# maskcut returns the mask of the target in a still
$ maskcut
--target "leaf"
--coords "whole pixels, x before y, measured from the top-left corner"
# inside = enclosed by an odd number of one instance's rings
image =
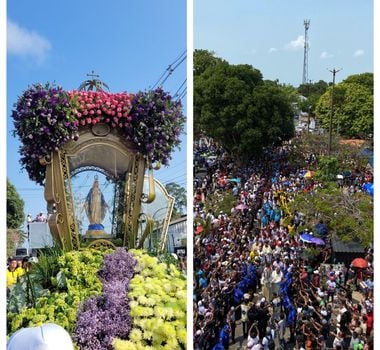
[[[59,271],[59,273],[57,275],[57,287],[60,289],[65,288],[67,285],[67,281],[65,273],[63,271]]]

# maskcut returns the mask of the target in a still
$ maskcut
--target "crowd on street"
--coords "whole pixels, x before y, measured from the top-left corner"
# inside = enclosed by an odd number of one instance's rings
[[[211,139],[203,137],[194,144],[194,283],[193,289],[194,329],[194,350],[210,350],[227,349],[236,345],[238,333],[243,335],[241,349],[305,349],[372,349],[373,335],[373,249],[367,248],[365,259],[367,264],[365,268],[331,264],[331,247],[326,225],[320,220],[310,227],[303,214],[296,210],[290,210],[288,205],[300,191],[313,194],[323,186],[310,176],[307,160],[304,168],[293,168],[288,159],[290,144],[266,152],[260,162],[253,162],[243,167]],[[233,204],[228,210],[214,211],[229,195]],[[307,253],[310,248],[316,248],[320,250],[317,259],[311,259]],[[362,183],[353,188],[360,191]],[[305,236],[317,239],[306,241]],[[359,300],[354,299],[353,295],[360,295]]]

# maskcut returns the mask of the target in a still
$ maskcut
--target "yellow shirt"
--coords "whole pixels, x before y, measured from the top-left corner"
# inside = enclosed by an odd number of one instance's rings
[[[19,271],[17,271],[17,269],[14,271],[13,272],[8,269],[6,269],[6,284],[7,288],[12,285],[16,283],[19,276]]]
[[[26,272],[26,270],[25,269],[21,267],[17,267],[16,272],[18,272],[18,276],[21,276],[25,274]]]

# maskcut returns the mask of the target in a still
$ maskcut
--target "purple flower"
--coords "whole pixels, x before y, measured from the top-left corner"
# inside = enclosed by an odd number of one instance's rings
[[[102,269],[98,272],[99,276],[103,283],[103,295],[88,299],[83,305],[77,316],[76,326],[73,333],[73,338],[81,350],[109,350],[113,349],[112,342],[115,337],[125,339],[128,335],[131,329],[131,321],[129,303],[127,295],[128,287],[130,281],[133,276],[136,262],[132,255],[128,253],[125,249],[119,248],[113,253],[105,257]]]

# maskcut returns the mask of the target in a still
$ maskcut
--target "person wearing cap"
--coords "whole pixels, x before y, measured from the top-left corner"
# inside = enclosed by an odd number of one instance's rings
[[[74,350],[73,344],[69,333],[59,325],[51,323],[46,323],[39,327],[23,328],[14,333],[10,338],[7,344],[7,350]]]

